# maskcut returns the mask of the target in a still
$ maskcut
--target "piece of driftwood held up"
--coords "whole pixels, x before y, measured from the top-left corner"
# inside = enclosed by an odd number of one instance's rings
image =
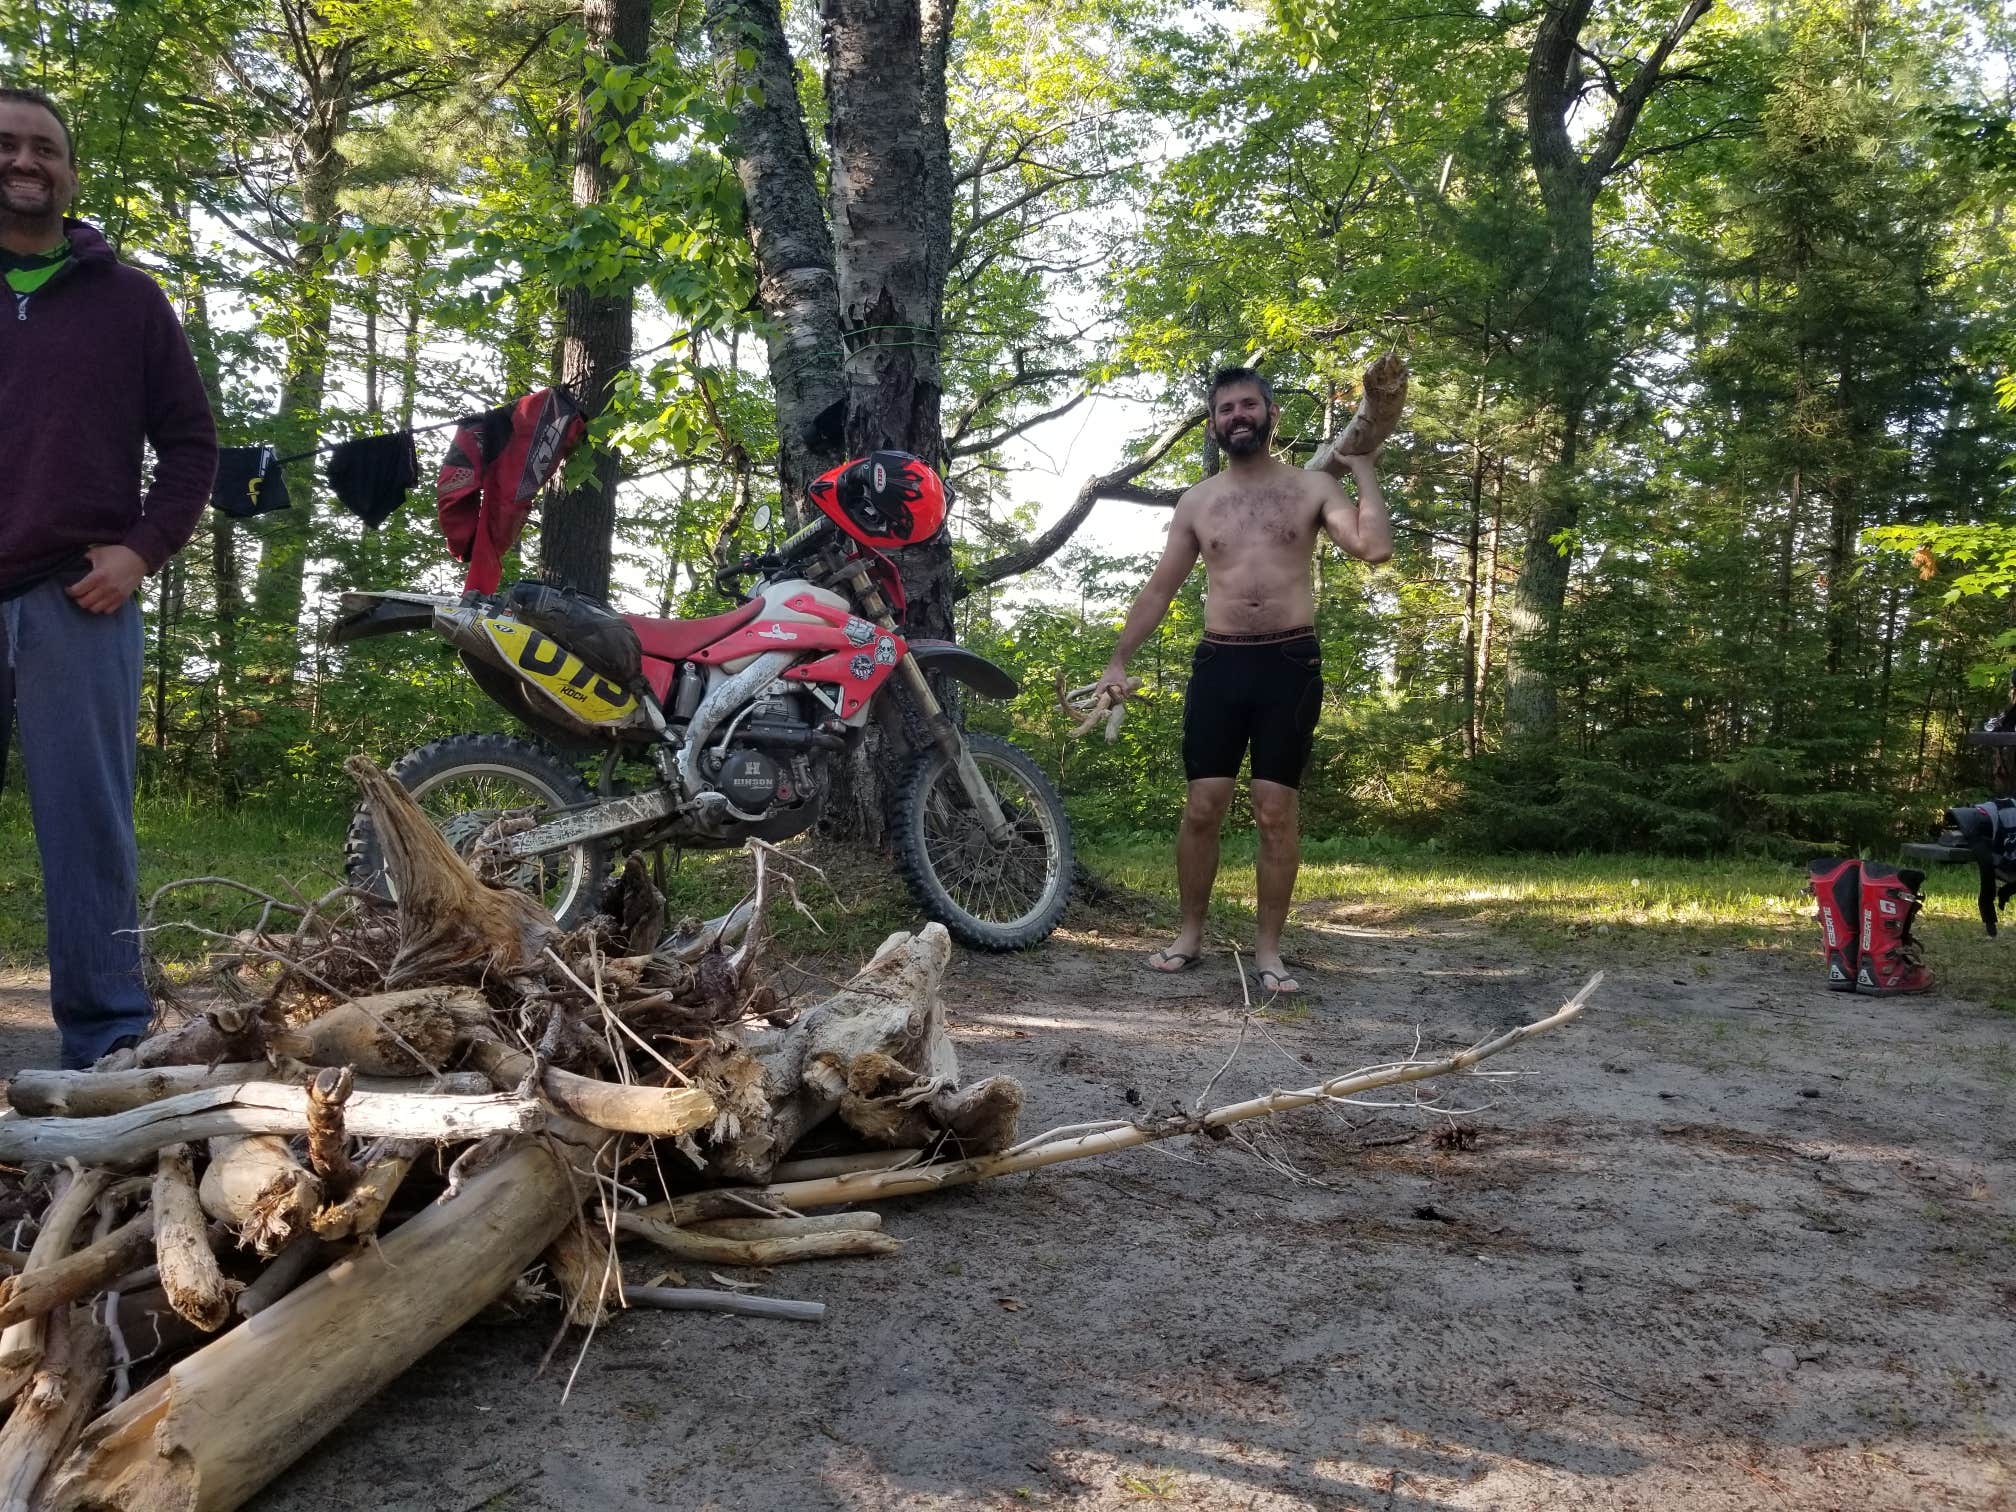
[[[1055,685],[1059,708],[1068,719],[1077,721],[1070,733],[1074,738],[1086,736],[1103,722],[1107,744],[1116,742],[1126,714],[1126,700],[1140,696],[1145,684],[1139,676],[1126,677],[1124,694],[1117,696],[1111,688],[1097,682],[1067,689],[1065,674],[1061,670],[1056,674]]]
[[[1361,400],[1350,420],[1337,435],[1320,447],[1305,468],[1309,470],[1339,472],[1343,456],[1374,454],[1395,431],[1404,411],[1409,379],[1407,369],[1397,354],[1389,353],[1376,359],[1364,373]]]

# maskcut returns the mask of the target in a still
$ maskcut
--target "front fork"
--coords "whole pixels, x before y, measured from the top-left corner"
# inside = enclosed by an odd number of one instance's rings
[[[953,764],[968,795],[992,839],[1004,842],[1012,828],[992,789],[983,776],[959,730],[944,711],[915,656],[906,650],[898,666],[924,717],[928,729],[935,744]],[[886,631],[897,634],[897,625],[878,588],[863,573],[856,585],[865,609]]]

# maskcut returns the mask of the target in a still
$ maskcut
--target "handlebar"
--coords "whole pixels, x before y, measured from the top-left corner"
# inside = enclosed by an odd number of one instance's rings
[[[831,520],[821,517],[786,539],[774,552],[746,555],[736,562],[724,565],[715,573],[715,584],[719,591],[740,601],[746,597],[740,586],[740,579],[755,574],[772,574],[804,557],[824,541],[834,528]]]

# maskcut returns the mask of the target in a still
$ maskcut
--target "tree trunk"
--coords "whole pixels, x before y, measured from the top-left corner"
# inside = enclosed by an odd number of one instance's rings
[[[1497,602],[1500,567],[1500,544],[1503,526],[1506,459],[1501,453],[1495,470],[1493,514],[1485,553],[1488,560],[1485,576],[1480,614],[1477,659],[1478,684],[1477,693],[1477,748],[1481,751],[1483,747],[1484,712],[1489,702],[1489,681],[1494,640],[1497,629]]]
[[[613,450],[598,449],[589,478],[546,509],[540,537],[540,559],[546,574],[595,598],[607,599],[610,586],[620,460]],[[591,421],[607,406],[612,383],[631,359],[634,288],[623,274],[618,281],[600,286],[572,286],[563,295],[562,377]],[[574,131],[573,201],[579,209],[603,204],[625,172],[629,151],[620,134],[635,113],[592,109],[593,84],[583,80]],[[581,11],[589,49],[606,61],[641,66],[649,50],[651,0],[586,0]],[[602,133],[613,124],[619,134],[606,144]]]
[[[927,84],[924,30],[916,0],[825,0],[825,42],[830,170],[829,214],[834,238],[838,295],[845,343],[846,451],[850,457],[890,449],[914,453],[942,470],[945,459],[940,417],[939,308],[950,243],[949,150],[943,117],[943,39],[931,57],[938,76]],[[902,622],[914,634],[949,639],[953,634],[954,579],[949,542],[941,540],[894,553],[909,603]],[[950,0],[933,0],[933,16],[949,26]],[[942,198],[933,199],[933,184],[943,184]]]
[[[745,197],[745,216],[757,266],[757,295],[766,316],[768,365],[776,403],[780,485],[786,506],[796,509],[812,480],[844,458],[844,400],[840,311],[833,239],[821,204],[811,147],[798,104],[796,67],[775,0],[723,0],[707,9],[707,27],[717,66],[735,111],[736,129],[730,148]]]
[[[335,238],[341,215],[339,199],[349,168],[336,146],[348,127],[355,102],[353,88],[354,40],[344,39],[324,50],[308,45],[303,78],[306,118],[295,152],[303,218],[291,269],[291,300],[296,323],[289,336],[273,440],[281,455],[311,453],[320,445],[334,299],[323,257]],[[263,545],[251,606],[265,637],[269,668],[284,685],[294,681],[308,556],[311,547],[317,461],[311,454],[287,468],[290,509],[260,516],[251,527]],[[321,29],[321,19],[302,7],[299,23],[308,34]]]
[[[1549,243],[1549,260],[1541,307],[1541,358],[1558,425],[1555,461],[1536,496],[1510,622],[1511,642],[1506,701],[1508,733],[1514,741],[1548,741],[1554,737],[1558,710],[1555,658],[1571,563],[1553,540],[1578,522],[1580,453],[1592,403],[1608,376],[1614,357],[1595,340],[1594,204],[1606,179],[1618,167],[1637,121],[1661,81],[1666,62],[1712,0],[1690,0],[1614,99],[1608,119],[1593,137],[1576,118],[1577,133],[1569,125],[1590,92],[1583,87],[1581,34],[1594,0],[1554,0],[1543,7],[1529,55],[1526,79],[1527,143],[1541,194]]]

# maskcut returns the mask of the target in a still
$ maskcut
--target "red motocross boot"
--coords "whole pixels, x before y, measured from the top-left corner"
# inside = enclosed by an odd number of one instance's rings
[[[1860,916],[1862,904],[1862,864],[1857,858],[1812,860],[1809,864],[1809,890],[1816,897],[1827,963],[1827,984],[1830,990],[1855,991],[1860,953]]]
[[[1912,936],[1911,926],[1922,904],[1923,872],[1869,861],[1862,866],[1860,957],[1856,980],[1856,990],[1877,996],[1925,992],[1933,986],[1931,974],[1922,961],[1920,942]]]

